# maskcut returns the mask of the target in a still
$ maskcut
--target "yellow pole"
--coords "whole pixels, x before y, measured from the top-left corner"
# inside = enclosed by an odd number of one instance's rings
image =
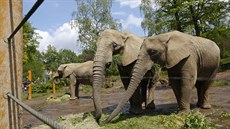
[[[32,71],[30,69],[28,72],[28,79],[30,82],[30,84],[28,86],[28,98],[29,100],[32,99],[32,83],[31,85],[32,79]]]
[[[56,83],[55,85],[54,80],[52,84],[52,89],[53,93],[56,93]],[[52,79],[54,77],[55,73],[56,72],[52,72]]]

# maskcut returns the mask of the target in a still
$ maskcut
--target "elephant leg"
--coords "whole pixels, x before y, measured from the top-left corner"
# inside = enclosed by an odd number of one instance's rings
[[[156,83],[152,82],[152,80],[151,80],[148,87],[148,95],[146,109],[155,109],[154,96],[155,89],[156,87]]]
[[[179,106],[182,112],[189,112],[190,110],[190,102],[191,94],[193,86],[193,84],[191,84],[191,80],[189,79],[182,79],[181,86],[181,99],[179,103]]]
[[[174,70],[168,70],[169,82],[169,86],[171,86],[173,90],[175,96],[178,104],[178,106],[180,101],[181,95],[180,93],[181,89],[180,85],[181,79],[180,81],[179,75],[175,74],[176,73],[172,71]]]
[[[189,112],[190,110],[190,101],[192,89],[194,88],[197,78],[197,67],[198,66],[194,65],[194,61],[192,59],[190,60],[187,58],[178,63],[178,64],[169,70],[168,69],[169,77],[170,81],[174,82],[174,84],[172,84],[172,86],[174,90],[175,95],[176,95],[180,110],[182,110],[179,112]],[[178,83],[180,84],[177,84]]]
[[[129,100],[130,104],[129,112],[131,113],[138,114],[142,113],[142,97],[141,97],[142,95],[140,86],[138,86],[138,87],[132,96]],[[134,64],[132,64],[128,66],[124,66],[118,65],[118,68],[121,79],[124,86],[125,90],[127,90],[130,80],[131,76],[131,71],[133,66],[132,65]]]
[[[142,109],[142,101],[143,103],[142,99],[143,100],[142,96],[141,87],[140,84],[130,99],[130,107],[129,112],[135,114],[139,114],[143,112]]]
[[[70,75],[69,80],[70,78],[70,100],[72,100],[76,99],[75,92],[76,79],[74,75]]]
[[[208,94],[209,96],[208,92],[209,86],[211,82],[209,81],[198,81],[196,84],[198,99],[197,106],[205,109],[210,109],[211,107],[210,103],[209,102],[209,98]]]
[[[78,82],[76,82],[75,91],[75,95],[79,100],[79,89],[80,83]]]

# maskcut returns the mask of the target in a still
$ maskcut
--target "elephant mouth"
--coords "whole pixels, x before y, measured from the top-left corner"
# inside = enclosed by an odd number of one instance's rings
[[[111,66],[112,62],[109,62],[105,64],[106,68],[109,68]]]

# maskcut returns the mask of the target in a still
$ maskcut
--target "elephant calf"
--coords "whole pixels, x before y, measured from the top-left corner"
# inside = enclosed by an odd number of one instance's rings
[[[54,81],[55,83],[59,83],[60,82],[60,78],[69,78],[70,80],[70,92],[71,96],[70,99],[72,100],[78,98],[79,98],[79,84],[90,85],[92,85],[93,67],[93,61],[86,61],[88,62],[80,63],[76,63],[62,64],[58,67],[57,71],[57,75],[54,77]]]

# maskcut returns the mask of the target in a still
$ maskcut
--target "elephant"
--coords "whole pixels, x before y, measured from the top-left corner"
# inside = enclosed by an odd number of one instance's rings
[[[117,65],[120,76],[125,89],[127,89],[130,79],[132,70],[138,55],[141,46],[144,38],[139,37],[127,31],[119,31],[111,29],[105,29],[100,35],[97,41],[96,45],[97,47],[94,59],[93,70],[93,96],[95,111],[95,118],[97,122],[99,122],[102,112],[100,92],[100,89],[104,82],[105,76],[105,69],[111,66],[113,55],[121,54],[121,63]],[[130,99],[130,107],[129,112],[137,114],[142,113],[142,103],[145,102],[146,108],[154,109],[155,107],[154,101],[155,77],[153,73],[155,73],[154,68],[146,72],[145,78],[141,82],[136,91]],[[147,99],[147,89],[149,94]]]
[[[120,102],[116,108],[104,122],[109,122],[117,115],[128,100],[132,95],[146,72],[150,69],[152,65],[156,63],[163,67],[167,69],[169,80],[169,84],[172,88],[176,98],[179,109],[179,113],[185,113],[190,112],[190,98],[192,89],[195,87],[197,88],[197,92],[198,98],[197,106],[201,108],[207,109],[211,108],[209,101],[208,93],[210,85],[214,78],[218,69],[220,60],[220,52],[219,48],[216,43],[208,39],[191,35],[177,31],[173,31],[149,37],[144,40],[139,53],[138,58],[134,66],[132,74],[132,78],[126,91],[125,96]]]
[[[75,100],[73,99],[79,98],[79,85],[82,84],[86,85],[90,85],[92,86],[93,67],[93,61],[85,61],[87,62],[79,63],[74,63],[62,64],[58,67],[57,71],[57,75],[55,75],[54,80],[55,83],[59,83],[60,82],[60,78],[69,78],[70,80],[70,100]]]

